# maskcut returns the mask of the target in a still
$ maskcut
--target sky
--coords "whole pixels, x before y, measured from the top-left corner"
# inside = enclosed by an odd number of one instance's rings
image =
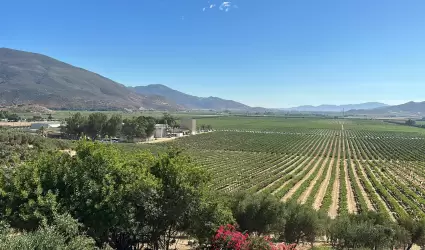
[[[237,0],[228,2],[212,0],[75,0],[69,1],[47,0],[2,0],[1,5],[0,47],[4,47],[41,53],[100,74],[128,86],[163,84],[183,92],[199,96],[214,96],[239,101],[252,106],[283,108],[301,105],[344,104],[377,101],[394,104],[410,101],[425,101],[425,0]]]

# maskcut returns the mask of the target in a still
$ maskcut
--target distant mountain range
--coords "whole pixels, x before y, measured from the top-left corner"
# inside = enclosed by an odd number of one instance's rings
[[[356,110],[352,110],[349,112],[347,112],[347,114],[356,115],[425,115],[425,102],[409,102],[404,104],[392,106],[383,107],[372,109],[367,110],[363,109]]]
[[[142,86],[138,86],[133,88],[135,92],[140,94],[149,96],[154,95],[162,96],[166,99],[183,107],[186,109],[191,109],[226,110],[249,110],[250,107],[241,103],[235,101],[222,99],[217,97],[200,97],[189,95],[160,84],[151,84],[153,85]]]
[[[339,112],[353,110],[357,110],[359,109],[364,110],[368,110],[378,108],[387,107],[388,105],[383,103],[375,102],[369,102],[367,103],[356,104],[338,105],[326,105],[312,106],[308,105],[295,107],[291,108],[283,109],[282,110],[288,111],[309,112]]]

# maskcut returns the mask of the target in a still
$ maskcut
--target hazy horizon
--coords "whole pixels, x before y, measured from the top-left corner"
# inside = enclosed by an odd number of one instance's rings
[[[196,96],[215,96],[240,102],[252,106],[283,108],[305,105],[329,104],[333,105],[380,102],[392,105],[423,99],[425,68],[425,34],[423,30],[425,2],[416,0],[407,3],[394,0],[379,0],[371,2],[366,0],[350,1],[324,0],[319,2],[270,0],[266,3],[257,1],[233,1],[199,0],[173,1],[169,0],[114,2],[102,1],[76,2],[28,1],[19,0],[5,2],[2,7],[8,10],[0,16],[4,28],[0,34],[0,46],[44,54],[79,67],[95,72],[127,86],[136,86],[152,84],[163,84],[177,90]]]

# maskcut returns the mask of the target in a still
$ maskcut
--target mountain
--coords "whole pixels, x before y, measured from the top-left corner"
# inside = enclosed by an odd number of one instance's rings
[[[425,114],[425,102],[409,102],[399,105],[397,105],[384,107],[368,110],[353,110],[347,113],[348,114],[357,115],[361,114],[362,115],[421,115]]]
[[[177,104],[182,106],[187,109],[203,109],[222,110],[226,109],[231,110],[245,110],[250,109],[250,107],[241,103],[230,100],[227,100],[216,97],[199,97],[186,94],[170,88],[166,86],[159,84],[152,84],[152,85],[132,87],[136,92],[143,95],[157,95],[162,96],[171,101]]]
[[[282,110],[289,111],[310,112],[342,112],[343,110],[347,111],[351,110],[355,110],[359,109],[363,110],[367,110],[384,107],[387,107],[388,105],[383,103],[375,102],[370,102],[366,103],[357,104],[337,105],[327,105],[311,106],[309,105],[296,107],[285,109]]]
[[[4,48],[0,48],[0,105],[32,104],[36,104],[55,109],[121,109],[125,108],[136,109],[142,108],[165,109],[174,109],[179,107],[173,104],[168,102],[165,98],[157,96],[144,96],[136,93],[127,87],[102,76],[84,69],[76,67],[41,54],[27,52]]]

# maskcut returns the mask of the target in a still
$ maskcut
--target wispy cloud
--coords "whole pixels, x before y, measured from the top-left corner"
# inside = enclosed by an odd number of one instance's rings
[[[237,6],[232,4],[232,2],[223,2],[219,7],[220,10],[227,12],[231,10],[233,8],[237,8]]]
[[[217,5],[219,10],[227,12],[231,10],[233,8],[238,8],[238,6],[229,1],[225,1],[223,2],[219,5],[212,3],[209,1],[208,0],[208,5],[201,10],[204,12],[208,10],[208,9],[212,9],[216,7]]]

